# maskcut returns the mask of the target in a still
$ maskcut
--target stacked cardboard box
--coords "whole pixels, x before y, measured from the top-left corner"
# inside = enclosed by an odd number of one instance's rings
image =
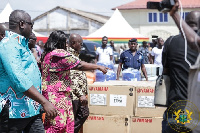
[[[149,117],[138,117],[132,116],[130,120],[131,120],[130,124],[131,122],[129,133],[161,133],[162,131],[161,125],[162,121],[162,116],[161,118],[157,117],[159,118]]]
[[[159,108],[154,106],[154,93],[155,81],[125,81],[108,81],[101,83],[95,83],[89,86],[89,93],[88,95],[89,99],[89,103],[90,115],[86,121],[83,128],[84,133],[98,133],[102,132],[107,133],[147,133],[145,132],[152,133],[161,133],[161,126],[162,116],[164,112],[165,108]]]
[[[167,109],[164,107],[155,107],[154,104],[154,94],[155,86],[155,82],[149,82],[143,81],[145,82],[139,82],[141,83],[137,84],[136,89],[136,95],[135,97],[136,101],[135,116],[150,117],[162,117],[164,112]]]
[[[87,120],[84,124],[83,131],[83,133],[129,133],[130,129],[130,116],[122,115],[124,116],[116,115],[109,116],[103,115],[90,115]]]
[[[127,85],[128,86],[114,85],[90,85],[89,88],[89,104],[90,114],[99,115],[132,115],[134,114],[135,102],[135,87]]]

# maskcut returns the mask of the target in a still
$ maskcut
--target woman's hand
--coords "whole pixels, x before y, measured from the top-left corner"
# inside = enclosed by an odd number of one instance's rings
[[[99,65],[99,70],[101,71],[105,74],[106,74],[108,69],[110,68],[102,66]]]

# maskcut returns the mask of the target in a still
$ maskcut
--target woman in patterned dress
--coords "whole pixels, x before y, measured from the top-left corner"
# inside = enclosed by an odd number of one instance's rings
[[[45,45],[45,47],[43,55],[41,59],[42,79],[42,94],[52,103],[53,103],[56,108],[58,112],[58,116],[54,119],[49,119],[45,118],[44,126],[47,133],[74,133],[74,120],[72,104],[72,100],[70,96],[71,89],[70,87],[71,81],[69,77],[70,71],[70,69],[79,70],[93,70],[98,69],[102,71],[104,73],[106,73],[108,68],[101,66],[84,62],[79,60],[78,58],[74,56],[69,54],[65,49],[66,49],[66,38],[67,40],[66,34],[62,31],[55,31],[50,34],[50,35]]]

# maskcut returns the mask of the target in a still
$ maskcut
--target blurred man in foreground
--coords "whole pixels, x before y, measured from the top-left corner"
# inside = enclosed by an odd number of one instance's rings
[[[163,74],[171,76],[170,77],[170,83],[171,81],[168,99],[168,108],[174,103],[180,100],[187,100],[188,90],[187,88],[188,86],[189,66],[185,60],[185,46],[182,44],[185,44],[185,41],[181,34],[178,35],[169,37],[164,44],[164,47],[162,55],[162,62],[164,69]],[[200,12],[198,11],[192,11],[187,15],[185,20],[188,25],[196,32],[198,31],[198,23],[200,16]],[[190,63],[194,64],[197,58],[198,54],[198,52],[193,50],[189,47],[187,47],[187,59],[188,59]],[[167,116],[167,109],[164,114],[163,119],[164,117],[163,124],[163,133],[168,132],[174,132],[171,128],[168,123]],[[180,109],[184,110],[185,105],[180,106],[183,107]],[[168,114],[170,113],[169,111]]]

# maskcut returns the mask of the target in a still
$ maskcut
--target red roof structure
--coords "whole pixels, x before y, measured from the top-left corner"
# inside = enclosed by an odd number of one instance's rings
[[[128,3],[111,9],[115,10],[117,8],[120,10],[124,10],[139,9],[146,9],[147,7],[147,2],[150,1],[159,2],[163,0],[135,0],[135,1]],[[200,8],[200,0],[181,0],[181,1],[183,8]]]

